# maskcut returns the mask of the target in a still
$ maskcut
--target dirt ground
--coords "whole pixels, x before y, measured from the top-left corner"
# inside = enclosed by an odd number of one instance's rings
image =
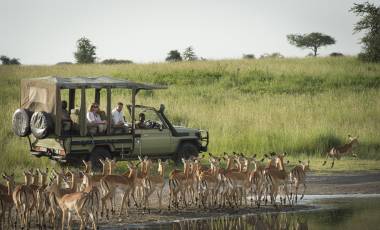
[[[298,205],[291,207],[286,207],[276,208],[272,206],[263,206],[259,209],[256,207],[249,206],[244,208],[226,209],[220,209],[206,210],[194,208],[189,208],[176,211],[168,211],[166,202],[161,213],[160,214],[157,208],[157,201],[156,196],[152,195],[151,200],[153,208],[150,213],[132,208],[130,209],[129,216],[124,216],[121,218],[113,218],[109,221],[105,220],[100,221],[99,226],[113,226],[124,225],[127,223],[138,223],[160,221],[172,221],[190,218],[211,217],[215,217],[229,215],[240,215],[244,214],[274,211],[290,211],[310,209],[314,206],[306,205]],[[335,173],[330,175],[309,173],[307,177],[307,186],[306,195],[321,195],[344,194],[380,194],[380,171],[374,172],[344,173]],[[163,200],[168,201],[168,192],[165,192]]]

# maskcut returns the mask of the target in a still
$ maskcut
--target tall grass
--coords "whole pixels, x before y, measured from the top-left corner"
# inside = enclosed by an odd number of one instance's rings
[[[357,150],[359,158],[380,160],[380,65],[362,63],[353,58],[346,57],[342,58],[267,59],[261,60],[238,60],[204,61],[173,63],[105,65],[100,64],[88,65],[30,66],[0,66],[0,104],[2,111],[0,115],[0,171],[15,167],[32,167],[47,164],[46,160],[42,161],[28,156],[28,147],[27,140],[14,136],[11,130],[11,115],[19,105],[19,83],[21,78],[38,77],[50,75],[71,76],[96,76],[105,75],[137,81],[168,85],[170,89],[151,92],[141,92],[138,96],[137,103],[155,106],[165,104],[167,108],[166,113],[174,123],[196,128],[208,129],[210,133],[210,152],[217,153],[234,151],[260,154],[272,151],[286,151],[295,157],[301,154],[316,158],[323,156],[329,147],[344,143],[348,134],[359,135],[360,146]],[[128,91],[114,90],[113,103],[120,101],[130,104],[130,95]]]

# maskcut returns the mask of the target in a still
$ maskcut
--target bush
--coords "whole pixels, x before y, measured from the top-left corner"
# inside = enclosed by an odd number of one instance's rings
[[[274,53],[270,53],[272,54],[266,53],[262,54],[260,57],[260,59],[267,58],[284,58],[284,56],[280,53],[276,52]]]
[[[243,54],[243,59],[255,59],[255,55],[253,54]]]
[[[134,63],[130,60],[114,59],[106,59],[101,62],[103,64],[130,64]]]
[[[340,57],[345,56],[341,53],[337,52],[332,52],[332,54],[331,52],[329,56],[334,57]]]
[[[60,62],[56,63],[56,65],[70,65],[74,63],[71,62]]]

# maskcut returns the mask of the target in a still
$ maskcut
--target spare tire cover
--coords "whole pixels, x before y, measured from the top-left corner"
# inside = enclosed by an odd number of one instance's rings
[[[34,112],[31,118],[30,123],[31,131],[34,136],[39,139],[45,138],[45,137],[49,135],[49,131],[51,130],[52,126],[52,121],[48,113],[44,112]]]
[[[17,109],[14,113],[12,119],[12,127],[13,131],[17,136],[24,137],[30,134],[30,117],[31,113],[28,110],[24,109]]]

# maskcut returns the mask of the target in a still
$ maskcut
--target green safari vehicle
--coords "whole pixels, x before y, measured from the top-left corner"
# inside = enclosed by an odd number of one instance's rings
[[[158,158],[178,160],[192,156],[196,156],[201,152],[207,151],[209,140],[209,131],[175,126],[170,122],[164,112],[166,108],[162,104],[158,109],[151,107],[136,104],[136,96],[142,90],[153,90],[166,89],[166,86],[139,83],[108,77],[72,77],[68,78],[53,76],[39,78],[25,79],[21,80],[21,95],[20,108],[15,111],[12,120],[12,127],[15,134],[21,137],[27,137],[31,154],[38,157],[46,157],[59,162],[72,165],[79,164],[82,160],[91,161],[94,166],[99,166],[99,159],[113,158],[119,161],[136,159],[140,156],[147,156],[151,158]],[[124,112],[130,116],[125,120],[129,120],[128,124],[120,128],[112,124],[112,94],[125,95],[131,94],[130,104],[124,107]],[[104,103],[104,111],[99,112],[100,116],[106,127],[105,131],[99,132],[87,120],[88,105],[94,102],[97,104]],[[137,121],[136,116],[143,113],[146,117],[145,121]],[[69,119],[63,120],[64,115],[69,115]],[[67,104],[67,109],[63,108],[63,104]],[[122,90],[131,90],[126,93]]]

